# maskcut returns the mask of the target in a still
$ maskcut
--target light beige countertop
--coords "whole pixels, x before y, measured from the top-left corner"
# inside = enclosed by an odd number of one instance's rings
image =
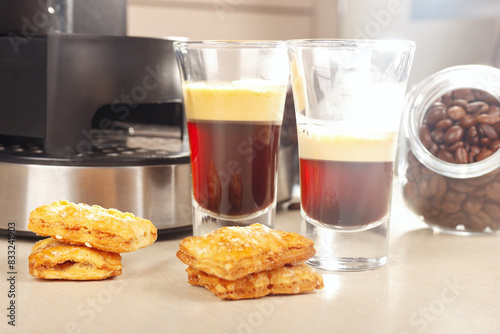
[[[339,273],[319,271],[323,274],[325,288],[309,294],[289,296],[271,296],[253,300],[227,301],[219,299],[203,288],[187,284],[186,266],[176,258],[178,243],[187,234],[170,236],[134,253],[122,254],[123,274],[113,279],[87,282],[65,281],[47,281],[29,276],[27,259],[34,240],[16,238],[16,285],[14,298],[8,298],[9,285],[7,281],[7,242],[5,236],[0,239],[0,302],[1,308],[0,333],[42,333],[46,334],[75,333],[246,333],[455,333],[500,333],[500,236],[484,236],[466,237],[434,233],[409,213],[396,192],[394,200],[388,265],[372,271]],[[277,216],[277,229],[298,231],[300,223],[299,211],[280,210]],[[8,307],[10,300],[14,300],[16,308],[15,328],[8,325]]]

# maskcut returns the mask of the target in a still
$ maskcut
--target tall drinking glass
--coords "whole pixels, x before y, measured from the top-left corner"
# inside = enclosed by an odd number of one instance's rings
[[[363,270],[375,268],[387,262],[388,234],[391,205],[393,171],[400,117],[403,107],[405,90],[415,47],[413,42],[400,41],[346,40],[295,40],[287,42],[297,120],[300,164],[301,211],[303,218],[301,232],[315,242],[316,254],[309,262],[313,266],[329,270]]]
[[[277,41],[191,41],[173,43],[180,68],[189,139],[192,176],[193,202],[193,234],[200,235],[228,225],[246,226],[255,222],[274,227],[277,185],[277,170],[279,142],[289,71],[285,42]]]

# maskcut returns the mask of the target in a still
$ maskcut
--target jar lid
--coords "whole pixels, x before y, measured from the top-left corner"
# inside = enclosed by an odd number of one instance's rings
[[[410,149],[417,159],[425,166],[431,170],[444,176],[462,179],[476,177],[486,174],[500,167],[500,157],[499,150],[486,159],[477,162],[465,164],[451,163],[434,156],[424,145],[420,139],[420,130],[429,107],[444,95],[458,89],[477,89],[488,93],[500,101],[500,70],[493,67],[481,65],[463,65],[448,68],[440,71],[423,80],[413,87],[407,95],[402,120],[402,131]]]

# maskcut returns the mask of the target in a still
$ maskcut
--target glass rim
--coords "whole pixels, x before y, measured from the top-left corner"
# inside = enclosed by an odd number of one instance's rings
[[[323,47],[321,48],[354,47],[363,47],[367,48],[372,47],[376,47],[382,49],[393,50],[398,50],[405,49],[409,51],[414,50],[416,46],[415,42],[411,40],[385,39],[329,39],[319,38],[317,39],[295,39],[287,40],[286,44],[288,48],[305,47],[312,48]]]
[[[281,47],[284,48],[286,45],[284,40],[188,40],[186,41],[175,41],[173,44],[174,48],[197,49],[254,49],[277,48]]]

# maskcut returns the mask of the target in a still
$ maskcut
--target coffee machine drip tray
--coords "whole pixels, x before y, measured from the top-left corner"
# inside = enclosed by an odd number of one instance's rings
[[[74,147],[67,147],[67,154],[52,156],[45,151],[42,143],[32,140],[16,138],[0,137],[0,218],[0,230],[6,230],[9,222],[15,222],[17,231],[22,235],[32,235],[27,228],[29,213],[38,206],[60,200],[67,200],[78,203],[96,204],[108,208],[115,208],[151,220],[162,234],[191,229],[191,185],[188,143],[175,131],[183,131],[176,127],[120,123],[115,126],[113,131],[87,131],[87,140],[83,140]]]

